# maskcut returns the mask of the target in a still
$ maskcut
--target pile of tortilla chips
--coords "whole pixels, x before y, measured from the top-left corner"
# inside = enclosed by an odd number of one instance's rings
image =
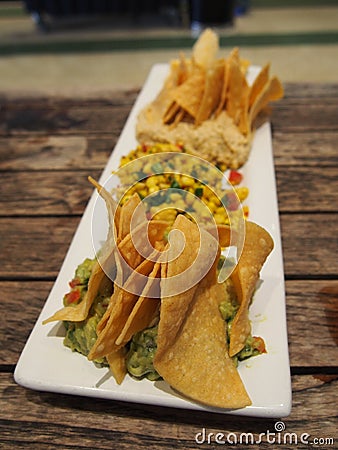
[[[225,408],[242,408],[252,403],[231,357],[241,350],[250,331],[248,308],[262,267],[273,246],[272,238],[263,228],[251,222],[246,222],[246,236],[242,253],[237,266],[232,275],[234,285],[240,306],[233,323],[229,346],[226,334],[226,326],[218,308],[223,297],[224,285],[217,280],[217,265],[221,249],[229,244],[230,231],[224,225],[216,237],[206,229],[199,228],[197,224],[183,215],[178,215],[168,234],[168,222],[147,220],[137,193],[121,206],[116,205],[111,195],[95,181],[91,179],[106,204],[109,220],[109,229],[106,242],[91,274],[86,295],[78,305],[64,307],[43,323],[59,320],[80,321],[85,319],[101,285],[107,277],[113,278],[114,290],[107,309],[97,327],[97,339],[87,357],[91,360],[105,357],[118,384],[122,383],[126,373],[126,348],[134,334],[148,327],[156,321],[158,325],[157,348],[154,359],[154,368],[165,381],[181,394],[188,398],[206,405]],[[187,280],[195,277],[197,281],[186,288]],[[151,246],[143,245],[146,235]],[[182,241],[195,244],[182,246]]]
[[[229,168],[235,169],[245,164],[250,151],[256,119],[271,101],[275,101],[283,97],[283,89],[278,77],[269,77],[269,63],[262,69],[251,86],[247,83],[246,74],[249,63],[240,58],[238,48],[233,49],[228,57],[218,58],[219,44],[217,36],[212,30],[208,29],[203,32],[193,48],[191,58],[186,58],[182,54],[179,59],[171,61],[169,74],[157,98],[143,109],[139,115],[136,130],[137,138],[140,143],[150,144],[155,142],[182,143],[186,150],[208,160],[224,169]]]

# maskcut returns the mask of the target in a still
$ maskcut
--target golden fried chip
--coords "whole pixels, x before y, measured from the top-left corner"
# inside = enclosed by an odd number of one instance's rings
[[[123,271],[123,280],[125,281],[130,274],[130,272],[138,266],[156,247],[157,242],[165,240],[164,235],[169,225],[168,222],[160,220],[150,220],[152,221],[147,221],[140,224],[128,235],[122,240],[118,246],[119,253],[122,259]],[[148,239],[144,238],[148,236]]]
[[[74,305],[67,306],[59,310],[50,317],[42,322],[44,324],[55,321],[68,321],[77,322],[85,320],[87,317],[91,306],[97,295],[99,291],[100,286],[106,276],[106,275],[98,261],[96,262],[92,270],[89,280],[88,285],[88,289],[84,297],[81,302],[74,306]]]
[[[283,97],[284,93],[283,87],[280,81],[277,77],[272,77],[260,93],[256,98],[249,111],[249,120],[251,124],[253,123],[259,113],[267,106],[269,102],[273,101],[277,101]]]
[[[233,57],[230,62],[229,69],[229,78],[228,93],[226,107],[227,112],[242,133],[245,134],[248,132],[248,112],[249,92],[249,87],[245,76],[240,69],[239,58]]]
[[[172,230],[169,235],[169,248],[167,253],[166,270],[166,278],[161,278],[161,316],[165,317],[165,320],[160,320],[158,330],[158,357],[161,358],[161,352],[166,350],[169,344],[174,341],[182,323],[184,322],[188,309],[198,285],[198,283],[203,276],[203,272],[213,265],[213,261],[217,256],[219,245],[215,238],[205,230],[201,229],[194,223],[182,215],[178,215],[173,225]],[[187,245],[188,242],[193,242],[195,245]],[[190,286],[186,283],[188,279]]]
[[[229,80],[229,67],[230,63],[228,59],[227,58],[224,62],[223,81],[220,97],[219,103],[217,107],[215,112],[215,116],[217,117],[225,107],[227,95]]]
[[[134,334],[145,329],[145,328],[149,327],[159,309],[160,297],[159,282],[158,278],[160,273],[160,264],[158,261],[154,266],[152,271],[149,275],[149,277],[141,296],[137,301],[130,314],[119,336],[116,340],[116,345],[123,345],[127,344]],[[156,278],[158,282],[155,282]]]
[[[163,117],[163,123],[166,124],[173,122],[175,117],[180,110],[182,108],[174,101],[173,101],[165,113]]]
[[[111,371],[117,383],[117,384],[121,384],[123,381],[127,373],[126,362],[126,355],[127,351],[125,347],[121,347],[120,349],[109,354],[106,357],[108,363]]]
[[[99,260],[94,264],[88,283],[87,291],[81,302],[75,305],[66,306],[44,321],[43,324],[55,321],[70,321],[77,322],[85,320],[102,284],[106,279],[108,273],[112,278],[115,273],[116,262],[114,256],[115,243],[114,238],[116,232],[115,215],[117,208],[117,204],[109,193],[99,184],[93,178],[89,177],[89,181],[96,187],[101,197],[104,199],[108,213],[109,225],[108,234]]]
[[[134,218],[134,224],[133,222],[134,228],[138,224],[146,221],[146,216],[144,207],[138,207],[141,203],[141,199],[137,193],[135,193],[124,203],[121,209],[118,229],[117,240],[119,242],[123,240],[130,232],[131,223],[134,213],[137,213],[137,217]]]
[[[261,70],[255,79],[250,89],[249,103],[249,107],[250,109],[258,96],[262,91],[268,82],[269,80],[269,76],[270,64],[266,64]]]
[[[249,318],[249,308],[252,297],[260,275],[260,271],[266,259],[272,250],[274,245],[273,241],[269,233],[262,227],[252,222],[246,221],[246,235],[243,250],[237,265],[231,276],[240,306],[232,323],[231,329],[229,355],[233,356],[241,351],[251,330]]]
[[[219,50],[219,40],[217,34],[207,27],[202,33],[198,39],[195,43],[192,50],[192,56],[195,63],[205,69],[209,68],[212,64],[216,58]]]
[[[195,124],[198,125],[209,118],[218,104],[222,89],[223,84],[224,70],[224,60],[217,60],[206,72],[206,77],[204,93],[195,119]]]
[[[134,265],[122,287],[115,282],[114,291],[106,312],[97,326],[98,337],[88,356],[88,359],[95,360],[103,357],[118,349],[122,346],[121,341],[117,346],[116,341],[120,335],[139,297],[138,292],[142,292],[147,285],[147,277],[153,270],[156,258],[160,256],[158,249],[158,238],[163,239],[163,234],[166,228],[163,228],[163,222],[152,221],[150,223],[154,229],[148,233],[153,235],[150,239],[155,239],[153,242],[153,250],[148,260],[143,257],[139,265],[135,267],[135,255],[130,257],[130,262]],[[120,250],[123,244],[133,240],[129,234],[119,245]],[[116,257],[118,263],[119,271],[123,272],[121,258]],[[159,226],[159,230],[154,231],[157,226]],[[164,246],[164,241],[160,245]],[[150,289],[150,285],[146,288]],[[123,277],[126,277],[124,272]]]
[[[173,100],[182,108],[189,113],[192,117],[196,118],[201,101],[202,100],[205,86],[205,71],[197,67],[195,67],[190,77],[173,91]]]
[[[250,405],[251,401],[235,366],[228,354],[225,324],[219,311],[219,304],[222,298],[222,286],[216,282],[216,270],[214,265],[210,272],[199,285],[192,300],[188,304],[187,311],[184,315],[184,320],[175,336],[171,335],[164,341],[158,339],[158,345],[154,360],[154,367],[164,380],[180,393],[191,399],[210,406],[235,409]],[[161,311],[160,326],[175,319],[171,315],[167,316],[166,311]],[[185,292],[182,296],[184,301]]]
[[[130,289],[133,285],[135,277],[140,283],[142,280],[136,276],[140,274],[146,277],[151,271],[154,265],[153,261],[148,260],[144,260],[135,270],[130,276],[123,287],[121,287],[115,284],[113,293],[109,307],[108,305],[109,312],[103,316],[97,327],[98,337],[89,354],[87,359],[94,360],[104,357],[113,352],[118,350],[121,346],[117,346],[115,342],[122,330],[133,308],[137,301],[138,297],[134,289]],[[146,278],[144,278],[144,285],[146,282]],[[142,290],[142,286],[137,287]]]

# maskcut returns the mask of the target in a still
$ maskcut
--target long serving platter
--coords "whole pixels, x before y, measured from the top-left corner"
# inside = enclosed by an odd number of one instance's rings
[[[170,407],[191,409],[260,417],[282,417],[290,414],[291,404],[291,386],[287,334],[283,262],[270,123],[265,123],[256,131],[249,159],[241,170],[250,193],[247,201],[250,211],[250,219],[267,229],[273,238],[275,246],[261,272],[261,284],[255,294],[250,313],[253,334],[264,338],[267,348],[267,353],[240,363],[238,369],[252,402],[251,406],[237,410],[219,409],[203,406],[180,396],[163,381],[152,382],[148,380],[136,381],[128,375],[121,385],[117,385],[107,368],[98,367],[81,355],[73,352],[63,345],[64,330],[62,323],[51,323],[43,326],[41,322],[62,307],[62,298],[69,288],[68,283],[71,279],[77,266],[86,258],[95,256],[91,235],[92,216],[98,196],[96,190],[92,195],[74,236],[57,278],[38,319],[28,339],[17,364],[14,376],[17,383],[29,389]],[[167,64],[155,64],[151,71],[133,107],[117,143],[100,178],[101,185],[119,165],[121,157],[136,147],[135,129],[136,119],[139,111],[156,97],[170,68]],[[249,83],[257,75],[259,67],[251,66],[248,75]],[[107,218],[103,209],[97,209],[104,215],[95,219],[106,222]]]

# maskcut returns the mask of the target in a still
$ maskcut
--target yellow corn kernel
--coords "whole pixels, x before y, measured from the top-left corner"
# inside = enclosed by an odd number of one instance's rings
[[[148,194],[151,194],[158,191],[159,189],[159,187],[157,186],[152,186],[148,188]]]
[[[168,208],[160,211],[153,217],[153,219],[158,220],[163,220],[169,222],[171,222],[175,220],[177,213],[177,211],[176,210],[172,208]]]
[[[187,187],[192,186],[190,187],[194,186],[195,182],[193,178],[189,176],[183,175],[182,175],[180,180],[182,188],[183,187]]]
[[[218,208],[217,206],[216,213],[217,214],[224,215],[226,214],[226,210],[225,210],[224,206],[219,206]]]
[[[212,189],[209,189],[211,188],[207,186],[203,186],[203,197],[207,198],[208,199],[214,196],[215,196],[215,195]]]
[[[215,213],[217,209],[217,204],[216,206],[214,202],[209,200],[210,201],[205,202],[207,206],[213,214],[214,213]]]
[[[239,187],[235,189],[236,192],[238,197],[241,202],[245,200],[248,197],[249,193],[249,189],[246,187]]]
[[[151,176],[146,179],[145,183],[148,188],[156,186],[158,186],[158,179],[157,181],[156,176]]]
[[[146,188],[142,189],[137,191],[137,192],[140,196],[144,198],[145,197],[148,195],[148,192]]]
[[[140,181],[140,182],[135,183],[132,187],[131,190],[132,188],[134,192],[137,192],[141,190],[146,188],[146,184],[145,183]]]
[[[224,215],[219,214],[215,214],[214,217],[215,222],[218,224],[224,224],[226,219],[226,216]]]
[[[209,200],[211,202],[217,207],[221,206],[221,204],[222,204],[220,199],[215,195],[212,195]]]

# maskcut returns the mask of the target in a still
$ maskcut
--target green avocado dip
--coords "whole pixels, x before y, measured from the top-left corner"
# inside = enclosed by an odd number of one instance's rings
[[[113,284],[107,277],[92,305],[86,320],[79,322],[64,321],[66,333],[63,344],[73,351],[78,352],[87,357],[97,338],[96,328],[108,306],[113,290]],[[139,379],[146,378],[153,381],[161,378],[154,368],[153,361],[157,348],[157,336],[158,326],[157,324],[135,334],[127,345],[126,365],[128,373],[134,378]],[[69,284],[71,290],[63,297],[64,306],[75,305],[81,302],[88,288],[89,279],[96,259],[86,259],[77,268],[73,279]],[[224,283],[224,299],[220,302],[219,310],[226,324],[228,342],[230,342],[231,326],[239,306],[231,279],[229,277]],[[249,335],[243,349],[232,358],[236,365],[241,361],[265,352],[265,345],[263,339]],[[107,360],[103,358],[94,362],[107,367]]]
[[[227,329],[227,337],[228,343],[230,343],[231,331],[232,323],[235,317],[239,307],[232,282],[230,278],[228,278],[225,283],[226,299],[220,303],[219,309],[222,316],[226,323]],[[242,350],[238,353],[232,357],[236,365],[238,365],[238,361],[242,361],[249,358],[266,352],[265,344],[262,338],[258,337],[254,337],[250,334],[248,337]]]
[[[75,351],[87,356],[89,353],[97,338],[96,328],[98,323],[106,310],[113,290],[111,281],[107,278],[106,282],[101,287],[98,295],[92,305],[86,320],[79,322],[63,321],[66,330],[66,334],[64,340],[64,345]],[[69,284],[71,288],[70,292],[64,296],[64,305],[67,306],[81,302],[88,288],[88,284],[91,272],[96,261],[95,259],[85,259],[77,268],[73,279]],[[104,358],[94,362],[101,365],[107,365],[106,360]]]
[[[133,377],[140,378],[145,377],[152,381],[154,381],[160,378],[153,365],[153,360],[157,347],[157,326],[145,329],[141,332],[136,333],[131,340],[126,362],[128,371]]]

